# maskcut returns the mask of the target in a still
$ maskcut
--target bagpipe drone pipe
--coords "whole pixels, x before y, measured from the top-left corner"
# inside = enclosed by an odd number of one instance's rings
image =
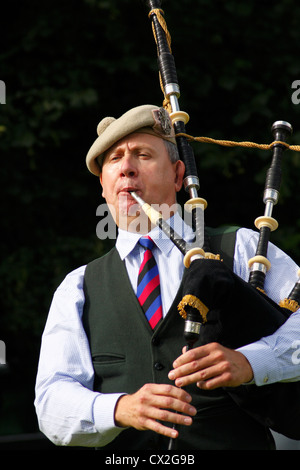
[[[196,340],[200,340],[200,344],[217,342],[229,348],[235,349],[254,342],[273,333],[284,324],[291,314],[299,308],[300,298],[300,281],[295,282],[295,287],[283,302],[278,305],[264,293],[264,283],[267,272],[271,267],[267,255],[270,233],[277,228],[277,222],[272,216],[272,210],[278,199],[281,176],[281,157],[289,146],[285,143],[292,131],[291,125],[284,121],[276,121],[272,127],[274,142],[268,147],[273,149],[272,163],[267,174],[264,196],[265,215],[256,219],[255,224],[259,231],[259,240],[255,256],[249,262],[249,281],[245,282],[223,263],[218,254],[211,253],[205,234],[204,219],[203,214],[207,204],[205,200],[198,197],[199,183],[193,151],[185,133],[185,125],[189,119],[188,115],[180,110],[178,100],[180,95],[174,59],[171,52],[170,40],[159,0],[151,0],[147,2],[150,9],[149,14],[157,47],[161,86],[165,97],[164,106],[168,111],[175,132],[179,154],[186,167],[184,186],[190,197],[184,207],[192,213],[196,239],[192,245],[187,245],[151,206],[132,193],[151,221],[160,227],[171,239],[184,256],[184,264],[187,269],[183,287],[183,297],[178,307],[179,313],[184,319],[184,334],[188,349],[192,349]],[[226,387],[226,391],[239,406],[262,424],[292,439],[300,439],[300,382],[281,382],[260,386],[253,384],[244,384],[236,388]],[[169,449],[173,448],[171,441]]]

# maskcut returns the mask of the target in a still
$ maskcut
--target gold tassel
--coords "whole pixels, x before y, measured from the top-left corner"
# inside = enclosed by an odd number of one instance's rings
[[[202,318],[204,324],[207,320],[207,314],[209,310],[198,298],[192,295],[185,295],[181,301],[178,305],[178,309],[181,316],[185,319],[186,319],[187,315],[185,308],[187,305],[194,308],[198,310]]]
[[[283,308],[285,308],[293,312],[297,311],[299,308],[299,303],[294,300],[288,299],[284,299],[279,302],[279,306]]]

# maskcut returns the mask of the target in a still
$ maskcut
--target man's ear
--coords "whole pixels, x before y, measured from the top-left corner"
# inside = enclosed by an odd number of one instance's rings
[[[185,170],[185,166],[182,160],[178,160],[175,164],[176,165],[175,170],[175,186],[176,192],[179,192],[182,186]]]
[[[99,177],[99,181],[102,188],[102,197],[105,198],[103,187],[102,180],[102,173],[100,173]]]

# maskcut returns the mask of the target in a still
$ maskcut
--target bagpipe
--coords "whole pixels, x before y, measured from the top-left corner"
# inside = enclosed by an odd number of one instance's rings
[[[148,0],[149,15],[157,48],[158,63],[161,87],[164,94],[164,107],[168,112],[174,128],[179,155],[185,164],[186,170],[183,186],[190,197],[184,208],[191,213],[195,237],[193,244],[188,244],[162,219],[161,215],[134,193],[132,194],[153,223],[160,227],[170,238],[184,256],[184,262],[187,272],[183,287],[183,297],[178,307],[179,313],[184,319],[184,337],[190,350],[198,339],[202,345],[212,342],[217,342],[229,348],[235,349],[254,342],[273,333],[300,307],[300,280],[296,281],[294,287],[285,300],[277,304],[264,293],[265,276],[271,267],[267,255],[270,233],[279,226],[272,216],[273,207],[278,201],[281,178],[281,159],[285,150],[292,147],[286,143],[292,132],[292,126],[284,121],[276,121],[272,127],[274,141],[269,147],[273,152],[272,161],[267,174],[263,199],[265,204],[265,214],[255,220],[255,225],[259,232],[259,239],[255,256],[249,262],[249,281],[245,282],[223,263],[219,255],[210,252],[209,243],[206,233],[203,214],[207,204],[205,199],[198,197],[199,181],[193,150],[189,142],[190,138],[184,128],[189,119],[188,114],[180,110],[179,103],[180,92],[174,58],[172,54],[170,37],[159,0]],[[292,439],[300,439],[300,382],[279,382],[267,385],[244,384],[238,387],[224,389],[240,407],[263,425]],[[174,442],[170,441],[169,449],[173,448]],[[225,141],[224,145],[232,145]]]

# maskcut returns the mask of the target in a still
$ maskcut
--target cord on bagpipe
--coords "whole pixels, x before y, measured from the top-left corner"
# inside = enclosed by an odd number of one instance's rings
[[[183,286],[183,296],[178,308],[180,315],[185,319],[184,334],[188,349],[193,348],[196,341],[202,345],[211,342],[216,342],[233,349],[252,343],[275,332],[300,306],[300,281],[298,280],[289,296],[278,305],[264,293],[264,283],[266,272],[271,268],[267,256],[270,231],[277,229],[277,222],[272,217],[273,206],[277,203],[281,178],[281,158],[286,148],[293,148],[285,142],[292,131],[291,125],[284,121],[277,121],[273,124],[272,129],[275,140],[271,145],[262,145],[246,142],[215,141],[207,138],[193,138],[186,133],[185,126],[189,119],[188,115],[180,110],[178,100],[180,94],[174,58],[171,51],[171,41],[159,0],[148,0],[150,18],[156,43],[161,86],[164,94],[164,107],[168,110],[175,132],[179,155],[185,164],[186,170],[184,186],[190,197],[185,206],[192,214],[195,233],[195,242],[191,245],[187,245],[150,205],[146,203],[134,193],[132,194],[153,223],[160,227],[170,238],[184,256],[184,263],[187,272]],[[265,215],[254,222],[259,230],[259,241],[255,257],[249,261],[250,276],[249,282],[245,282],[223,263],[218,254],[211,253],[204,223],[204,211],[208,203],[198,196],[199,182],[194,155],[188,140],[208,141],[222,145],[265,148],[273,150],[272,162],[267,175],[264,195]],[[254,384],[247,384],[234,388],[224,389],[240,407],[265,426],[294,439],[300,439],[300,408],[298,404],[300,397],[300,382],[273,383],[259,387]],[[171,439],[168,450],[172,450],[176,447],[175,439]],[[300,146],[294,146],[294,150],[300,150]]]

